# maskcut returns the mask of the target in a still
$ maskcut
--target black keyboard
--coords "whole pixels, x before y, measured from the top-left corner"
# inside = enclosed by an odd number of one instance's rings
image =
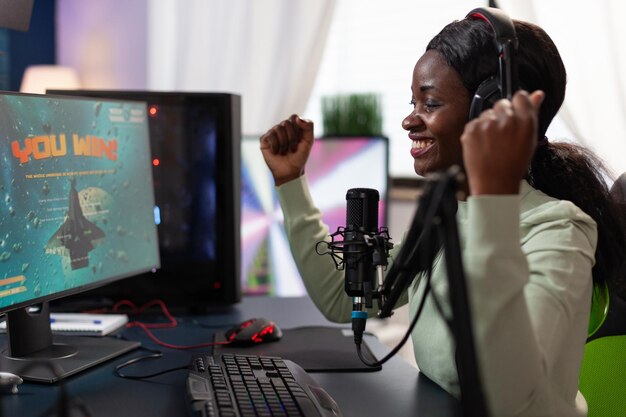
[[[294,362],[276,357],[225,354],[221,356],[194,355],[186,386],[191,413],[195,417],[244,417],[261,416],[266,417],[285,416],[321,417],[342,415],[335,401],[316,382],[307,372]]]

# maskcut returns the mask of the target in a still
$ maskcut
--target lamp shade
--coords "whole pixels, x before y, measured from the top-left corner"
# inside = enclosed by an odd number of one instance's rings
[[[52,65],[36,65],[27,67],[23,76],[20,88],[20,92],[40,94],[45,94],[47,89],[76,89],[80,88],[80,84],[77,72],[74,68]]]

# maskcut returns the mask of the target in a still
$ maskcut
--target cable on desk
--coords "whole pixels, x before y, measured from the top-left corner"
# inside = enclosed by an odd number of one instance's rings
[[[140,322],[131,322],[127,324],[127,327],[138,327],[142,329],[148,336],[152,340],[159,345],[165,347],[172,349],[178,349],[183,350],[190,349],[194,349],[213,346],[218,345],[227,345],[232,343],[228,341],[216,342],[207,342],[198,344],[190,345],[176,345],[172,344],[162,341],[155,336],[150,329],[151,326],[148,324]]]
[[[127,328],[137,327],[143,330],[151,340],[161,346],[172,349],[186,350],[187,349],[194,349],[228,344],[231,343],[227,341],[219,342],[208,342],[191,345],[177,345],[165,342],[157,338],[151,330],[152,329],[173,328],[177,326],[178,322],[174,316],[170,313],[165,303],[159,299],[154,299],[141,306],[137,306],[131,300],[122,300],[118,302],[112,307],[112,311],[118,313],[122,313],[124,307],[129,307],[131,310],[129,314],[138,315],[142,313],[151,307],[155,306],[159,306],[167,321],[158,323],[147,323],[135,320],[126,324]]]
[[[148,351],[153,353],[147,355],[136,357],[116,366],[115,369],[115,374],[119,377],[127,379],[139,380],[144,379],[150,378],[161,375],[171,372],[179,370],[188,370],[189,366],[188,365],[167,369],[150,374],[142,375],[128,375],[121,372],[122,369],[126,367],[137,363],[144,360],[151,359],[157,359],[162,357],[163,353],[158,350],[145,347],[142,346],[141,348]]]
[[[142,314],[149,306],[158,305],[166,306],[162,301],[156,299],[138,308],[131,300],[122,300],[116,303],[110,308],[103,308],[87,310],[83,313],[101,314],[114,313],[124,313],[121,307],[127,306],[131,308],[131,311],[126,314]],[[183,317],[183,318],[174,319],[177,323],[190,322],[194,325],[201,327],[210,329],[231,327],[237,324],[232,322],[226,323],[212,323],[210,324],[201,322],[196,319],[188,319]],[[0,315],[0,321],[2,321],[2,315]]]
[[[421,299],[415,315],[411,321],[408,328],[403,337],[395,347],[384,357],[378,361],[370,362],[364,357],[360,343],[356,344],[356,348],[357,354],[360,359],[366,366],[373,367],[377,367],[381,366],[399,352],[399,351],[409,338],[421,314],[425,304],[426,299],[431,289],[431,274],[432,270],[429,268],[426,272],[425,279],[426,279],[424,292]]]

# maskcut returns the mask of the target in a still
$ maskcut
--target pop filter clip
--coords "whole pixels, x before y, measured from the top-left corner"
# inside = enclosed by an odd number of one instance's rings
[[[382,227],[373,233],[363,233],[363,240],[345,240],[346,231],[346,227],[340,226],[335,233],[330,234],[331,241],[321,241],[316,244],[316,251],[318,255],[330,255],[334,262],[337,270],[345,270],[345,255],[354,255],[349,257],[351,262],[364,262],[367,258],[371,257],[372,261],[372,266],[377,270],[377,280],[378,284],[377,288],[372,288],[367,281],[363,281],[363,295],[365,308],[373,308],[373,299],[377,299],[379,310],[382,308],[381,297],[381,289],[384,275],[384,271],[388,264],[389,251],[394,247],[386,227]],[[321,249],[322,245],[326,245],[326,250]]]

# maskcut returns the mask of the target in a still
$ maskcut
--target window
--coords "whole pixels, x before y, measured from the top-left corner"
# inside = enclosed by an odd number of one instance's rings
[[[390,138],[390,176],[395,177],[414,177],[413,164],[409,151],[410,144],[405,131],[401,128],[401,120],[413,109],[410,105],[412,70],[417,60],[422,54],[429,40],[446,24],[454,20],[463,18],[472,8],[477,7],[476,2],[465,0],[442,0],[434,3],[415,0],[395,0],[383,2],[367,2],[355,0],[339,0],[317,79],[304,116],[316,121],[316,135],[322,135],[321,97],[326,95],[354,93],[377,93],[381,97],[383,121],[383,133]]]

